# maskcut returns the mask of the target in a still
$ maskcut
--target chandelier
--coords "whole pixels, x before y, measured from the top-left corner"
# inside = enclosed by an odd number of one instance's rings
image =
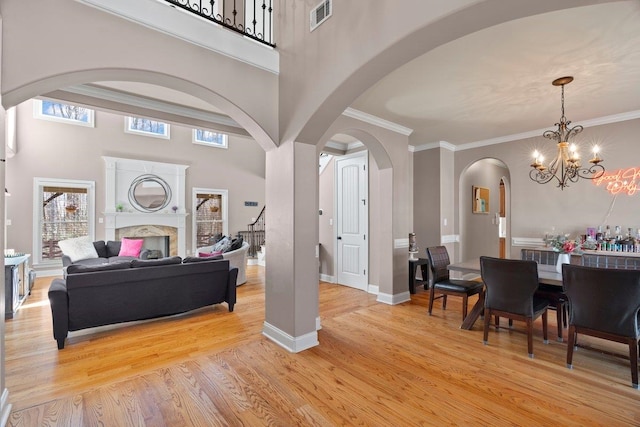
[[[561,86],[561,115],[560,122],[555,124],[558,130],[547,130],[542,134],[546,138],[557,141],[558,152],[556,157],[545,167],[544,158],[538,151],[533,152],[534,160],[531,165],[530,178],[540,184],[544,184],[554,181],[563,190],[571,182],[576,183],[580,178],[591,179],[599,177],[605,170],[601,164],[602,160],[598,155],[599,149],[596,144],[593,148],[593,158],[589,160],[589,167],[582,167],[576,145],[568,142],[570,138],[583,131],[583,126],[580,125],[570,128],[571,121],[566,120],[564,108],[564,86],[574,80],[572,76],[557,78],[551,83],[555,86]]]

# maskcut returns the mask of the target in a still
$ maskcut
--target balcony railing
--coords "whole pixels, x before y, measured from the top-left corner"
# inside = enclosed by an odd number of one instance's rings
[[[273,37],[273,11],[272,0],[203,0],[163,0],[170,4],[209,20],[261,43],[272,47],[276,47]]]

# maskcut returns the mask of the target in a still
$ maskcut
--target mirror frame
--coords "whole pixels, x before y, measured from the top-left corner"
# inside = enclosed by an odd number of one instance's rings
[[[150,174],[145,174],[139,176],[132,181],[129,188],[128,197],[131,204],[136,210],[143,212],[156,212],[161,210],[168,206],[171,200],[172,196],[171,188],[167,182],[162,178],[156,175]],[[135,196],[135,190],[138,185],[145,182],[154,182],[160,185],[164,191],[165,197],[163,202],[159,207],[150,208],[139,203]]]

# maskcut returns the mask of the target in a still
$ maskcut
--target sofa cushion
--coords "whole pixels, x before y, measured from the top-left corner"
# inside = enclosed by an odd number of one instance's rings
[[[242,246],[243,241],[243,237],[241,236],[238,237],[233,239],[231,245],[223,252],[229,252],[240,249]]]
[[[219,254],[219,255],[212,256],[206,257],[188,257],[184,258],[182,262],[185,264],[190,263],[201,262],[212,261],[223,260],[223,256]]]
[[[158,266],[175,264],[179,264],[182,262],[182,258],[178,256],[174,256],[172,257],[168,257],[156,259],[150,259],[146,260],[134,259],[130,262],[132,268]]]
[[[84,259],[98,258],[98,254],[93,244],[92,238],[89,236],[83,236],[59,241],[58,244],[64,255],[68,256],[72,262]]]
[[[107,241],[106,244],[107,252],[107,256],[108,258],[116,256],[118,256],[120,251],[121,246],[121,242],[119,241]]]
[[[99,240],[101,241],[97,241],[93,242],[93,245],[96,250],[97,253],[99,258],[108,258],[106,245],[103,240]]]
[[[218,252],[216,251],[224,252],[231,246],[232,242],[230,238],[225,236],[218,242],[212,246],[212,252]]]
[[[66,270],[67,274],[82,273],[94,272],[115,270],[126,269],[130,268],[130,263],[108,263],[110,264],[89,265],[73,264],[68,266]]]
[[[126,256],[139,257],[140,252],[142,248],[144,241],[143,239],[133,239],[123,238],[121,242],[121,247],[118,256]]]
[[[133,260],[138,258],[135,257],[125,256],[114,256],[106,259],[108,263],[131,263],[129,262]]]
[[[109,263],[109,259],[108,258],[104,258],[100,257],[102,258],[93,258],[80,260],[74,263],[75,265],[94,266],[103,264],[107,264]]]

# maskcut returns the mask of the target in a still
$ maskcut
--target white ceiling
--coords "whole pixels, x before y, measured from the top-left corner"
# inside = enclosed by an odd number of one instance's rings
[[[352,104],[353,108],[413,129],[412,145],[420,145],[443,141],[456,145],[481,141],[553,127],[560,117],[560,88],[550,85],[554,78],[573,75],[575,80],[565,87],[565,116],[575,124],[585,120],[634,111],[640,116],[640,0],[610,3],[566,10],[513,21],[480,31],[444,45],[414,60],[385,77],[363,94]]]
[[[560,117],[560,88],[550,85],[554,78],[573,75],[575,80],[565,87],[565,116],[575,124],[616,114],[640,117],[640,0],[632,0],[577,8],[535,16],[505,23],[464,37],[437,48],[392,72],[356,99],[351,108],[412,129],[411,144],[417,146],[444,141],[456,145],[489,141],[534,131],[538,134],[543,130],[553,128]],[[212,129],[219,123],[220,111],[201,100],[183,93],[152,85],[126,82],[98,82],[94,86],[119,93],[134,93],[148,99],[156,99],[192,109],[201,117],[203,112],[213,113]],[[347,144],[354,139],[337,134],[332,140]]]

